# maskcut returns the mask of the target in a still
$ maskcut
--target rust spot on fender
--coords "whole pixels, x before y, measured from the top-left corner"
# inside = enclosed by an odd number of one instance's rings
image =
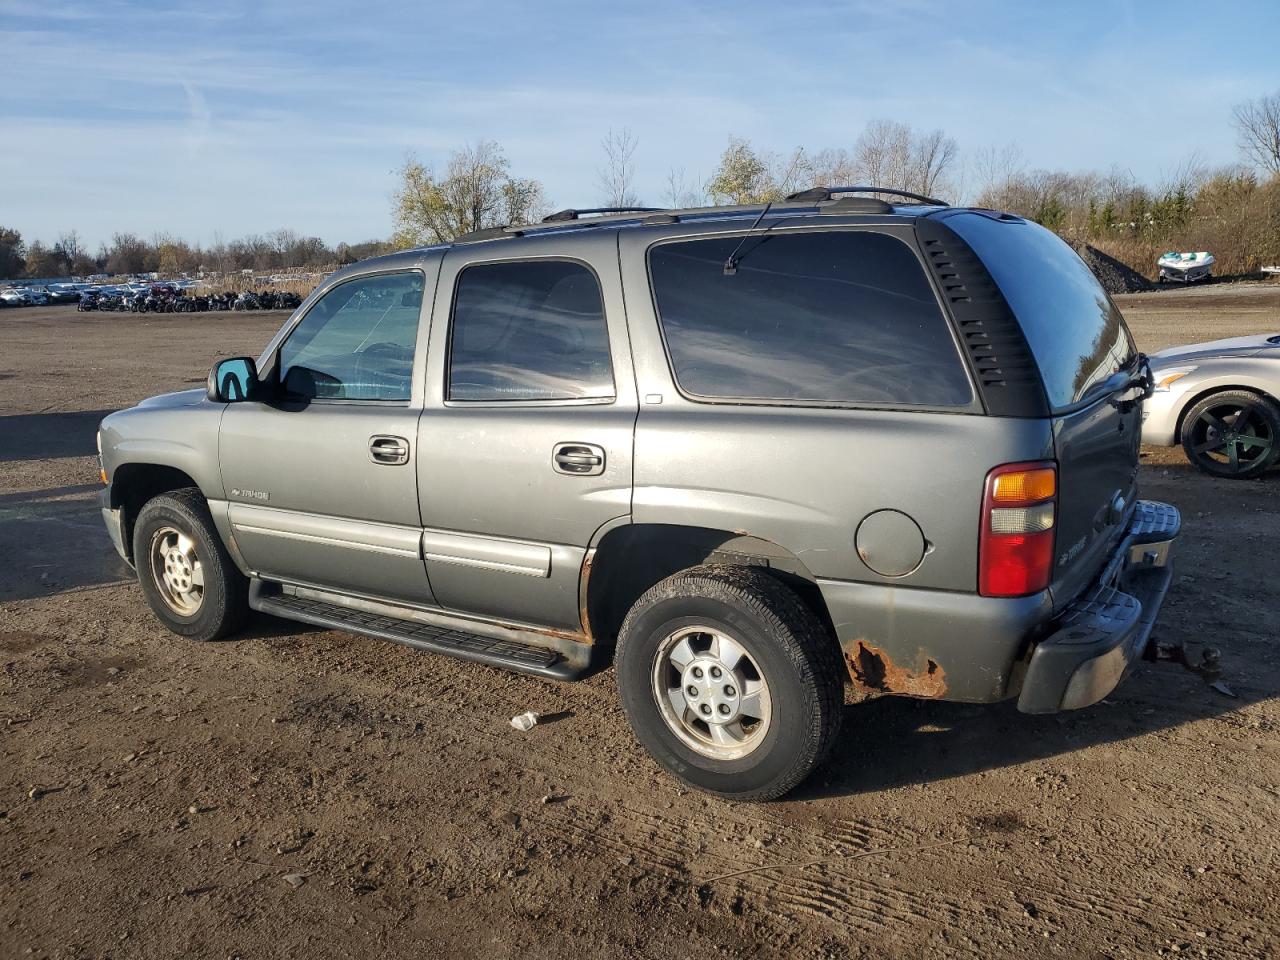
[[[589,583],[592,572],[596,549],[593,547],[588,550],[585,556],[580,575],[580,618],[582,629],[582,636],[586,643],[594,643],[591,632],[588,607],[589,597]]]
[[[869,688],[886,692],[925,698],[939,698],[946,695],[947,686],[943,669],[934,661],[926,657],[922,650],[919,658],[924,663],[918,668],[914,669],[898,665],[882,650],[859,639],[854,650],[846,653],[846,660],[850,674],[854,681]]]

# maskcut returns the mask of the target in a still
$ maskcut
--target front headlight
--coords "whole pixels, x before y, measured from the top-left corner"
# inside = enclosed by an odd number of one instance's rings
[[[1185,377],[1197,369],[1196,365],[1162,369],[1154,373],[1154,391],[1159,392],[1168,392],[1175,382]]]

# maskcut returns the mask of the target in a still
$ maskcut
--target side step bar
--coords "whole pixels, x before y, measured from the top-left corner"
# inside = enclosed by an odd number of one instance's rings
[[[581,666],[572,663],[556,651],[509,639],[500,639],[436,625],[388,616],[301,596],[263,591],[258,580],[251,585],[250,605],[252,609],[287,619],[399,643],[427,651],[527,674],[561,680],[574,680],[585,672]]]

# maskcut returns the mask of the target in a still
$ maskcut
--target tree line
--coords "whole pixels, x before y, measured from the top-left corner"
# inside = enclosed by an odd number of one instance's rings
[[[1193,158],[1156,186],[1141,184],[1125,168],[1080,172],[1029,168],[1016,144],[986,148],[963,158],[954,139],[941,130],[920,130],[893,120],[873,120],[846,146],[767,151],[731,136],[714,170],[705,179],[676,167],[668,171],[658,204],[676,208],[770,202],[815,185],[859,185],[890,187],[1008,211],[1036,221],[1074,241],[1088,242],[1149,275],[1160,251],[1207,249],[1216,255],[1220,272],[1243,274],[1280,261],[1280,93],[1237,103],[1231,117],[1239,138],[1240,163],[1212,170]],[[50,247],[37,240],[26,246],[17,231],[0,227],[0,278],[159,272],[166,274],[302,268],[323,269],[397,249],[448,241],[470,231],[535,222],[553,209],[540,180],[516,175],[500,143],[483,141],[454,151],[441,173],[410,155],[399,170],[392,198],[393,235],[387,240],[329,247],[320,239],[285,229],[204,247],[162,234],[149,240],[121,232],[90,256],[74,230],[62,233]],[[594,203],[612,208],[646,205],[636,185],[638,139],[626,128],[609,131],[601,144]]]
[[[331,247],[318,237],[304,236],[288,229],[226,241],[219,238],[207,246],[162,234],[146,239],[131,233],[117,233],[93,253],[88,252],[76,230],[62,232],[51,246],[36,239],[26,244],[18,230],[0,226],[0,279],[158,273],[168,276],[206,272],[228,274],[243,270],[264,271],[294,269],[331,270],[336,266],[392,251],[394,247],[389,241],[373,240],[355,244],[340,243]]]

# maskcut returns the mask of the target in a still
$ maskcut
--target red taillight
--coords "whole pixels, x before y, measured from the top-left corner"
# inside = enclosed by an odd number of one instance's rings
[[[1056,514],[1056,465],[1051,462],[1005,464],[994,469],[987,475],[982,508],[979,561],[979,594],[992,597],[1015,597],[1036,593],[1048,587],[1052,571]]]

